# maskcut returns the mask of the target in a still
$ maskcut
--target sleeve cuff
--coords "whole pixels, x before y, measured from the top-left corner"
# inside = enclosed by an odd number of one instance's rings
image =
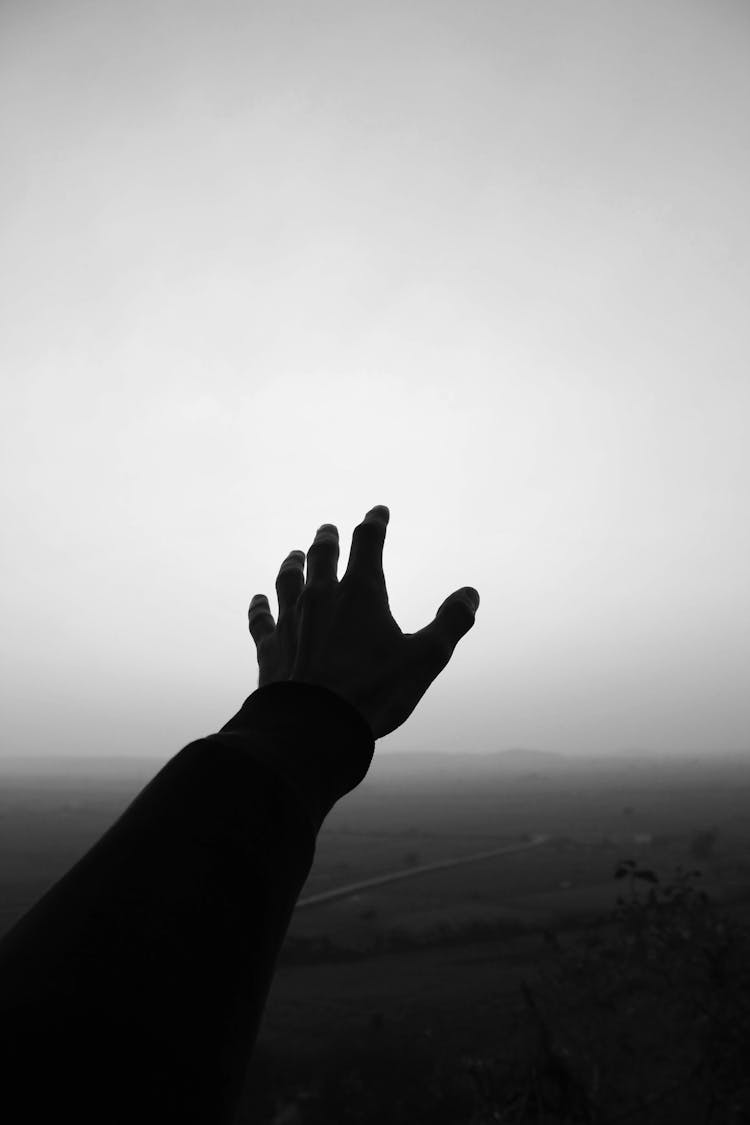
[[[375,741],[369,726],[359,711],[341,696],[323,686],[294,681],[277,681],[259,688],[248,697],[238,712],[211,738],[223,741],[241,742],[244,750],[271,769],[291,787],[310,815],[316,833],[335,802],[356,787],[366,776],[374,754]]]

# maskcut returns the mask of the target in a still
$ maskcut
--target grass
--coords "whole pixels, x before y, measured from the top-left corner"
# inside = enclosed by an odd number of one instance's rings
[[[253,1114],[237,1119],[283,1125],[377,1125],[385,1119],[392,1125],[578,1125],[737,1125],[750,1119],[750,933],[746,925],[700,889],[701,872],[678,868],[668,880],[629,859],[617,864],[615,875],[622,889],[613,912],[584,929],[546,931],[549,957],[522,981],[517,1008],[498,1015],[497,1049],[466,1055],[447,1037],[411,1036],[387,1029],[376,1016],[361,1037],[346,1036],[327,1057],[292,1076],[269,1058],[255,1071],[268,1077],[266,1089],[254,1088]]]

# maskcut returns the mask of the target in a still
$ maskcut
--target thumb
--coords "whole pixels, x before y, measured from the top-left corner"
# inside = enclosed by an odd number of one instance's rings
[[[448,596],[439,607],[433,621],[416,634],[424,645],[426,650],[435,660],[441,670],[447,665],[459,641],[475,624],[475,616],[480,600],[478,592],[472,587],[463,587]]]

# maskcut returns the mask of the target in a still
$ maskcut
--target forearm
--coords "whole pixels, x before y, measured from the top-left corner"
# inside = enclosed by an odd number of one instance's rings
[[[220,732],[189,744],[159,772],[109,831],[0,942],[0,1104],[5,1120],[28,1123],[72,1115],[79,1125],[138,1121],[140,1125],[221,1125],[231,1123],[277,959],[294,906],[312,864],[317,831],[333,803],[363,780],[374,753],[374,740],[362,715],[332,692],[311,685],[280,682],[255,691]]]
[[[69,1099],[79,1122],[109,1120],[230,1122],[279,951],[296,901],[313,859],[315,831],[282,782],[249,752],[209,738],[189,745],[164,768],[111,829],[0,943],[0,1006],[4,1080],[17,1089],[27,1121],[33,1099],[65,1109]]]

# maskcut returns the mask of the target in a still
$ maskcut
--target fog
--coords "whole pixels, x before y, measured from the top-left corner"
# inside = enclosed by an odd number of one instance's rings
[[[482,596],[476,623],[406,725],[378,743],[378,755],[410,750],[490,751],[525,747],[562,754],[719,754],[746,751],[750,714],[748,365],[750,20],[741,2],[391,2],[23,2],[0,7],[0,441],[3,534],[3,756],[169,757],[191,740],[220,729],[258,683],[246,612],[252,595],[266,592],[275,613],[275,573],[289,550],[308,549],[322,521],[339,526],[343,574],[353,528],[375,503],[391,508],[384,562],[392,612],[405,633],[422,628],[453,589],[472,584]]]

